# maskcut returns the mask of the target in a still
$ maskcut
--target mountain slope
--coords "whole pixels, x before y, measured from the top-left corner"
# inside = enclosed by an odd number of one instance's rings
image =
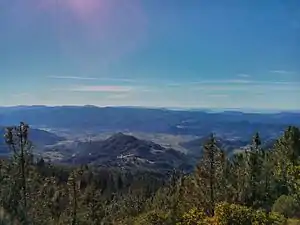
[[[47,145],[52,145],[64,140],[66,140],[65,139],[54,134],[49,132],[37,129],[30,129],[29,132],[29,138],[33,145],[38,148],[43,147]],[[0,127],[0,154],[4,155],[9,153],[9,151],[5,143],[4,136],[5,132],[5,128],[4,127]]]
[[[134,136],[126,135],[122,133],[118,133],[103,141],[86,142],[78,144],[75,150],[76,153],[70,159],[63,161],[69,163],[80,164],[111,165],[125,167],[134,167],[158,169],[167,169],[183,167],[187,168],[189,167],[187,157],[183,154],[173,149],[167,149],[155,143],[148,141],[138,139]]]
[[[181,143],[181,146],[187,149],[188,149],[188,154],[196,156],[201,156],[203,146],[208,138],[209,137],[202,137],[204,138],[200,138],[187,142]],[[219,138],[217,138],[217,142],[218,146],[228,153],[229,154],[230,154],[236,149],[238,149],[245,146],[249,144],[249,142],[240,140],[227,140]]]
[[[230,140],[217,137],[217,145],[226,152],[229,156],[233,154],[237,151],[249,146],[251,143],[250,141],[240,140]],[[203,146],[208,139],[207,135],[206,137],[199,138],[191,141],[180,143],[180,145],[188,150],[188,154],[194,156],[198,157],[201,156],[202,152]],[[262,147],[266,149],[268,149],[272,147],[275,141],[275,140],[270,139],[270,140],[265,141],[262,143]]]

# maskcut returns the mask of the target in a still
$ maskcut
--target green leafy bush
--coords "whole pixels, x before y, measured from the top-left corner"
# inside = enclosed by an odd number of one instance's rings
[[[275,213],[272,213],[268,214],[263,211],[259,210],[254,210],[250,208],[244,206],[233,204],[226,203],[222,203],[218,205],[217,206],[215,212],[215,218],[216,224],[221,225],[262,225],[269,224],[276,225],[274,224],[280,225],[284,225],[286,221],[284,217],[279,214]]]

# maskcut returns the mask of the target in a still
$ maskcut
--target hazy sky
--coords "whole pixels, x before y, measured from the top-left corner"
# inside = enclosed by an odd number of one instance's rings
[[[300,109],[300,0],[185,0],[5,0],[0,0],[0,105],[33,104],[60,105],[114,105],[192,107]]]

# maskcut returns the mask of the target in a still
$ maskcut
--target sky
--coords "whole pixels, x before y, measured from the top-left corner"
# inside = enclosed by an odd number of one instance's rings
[[[163,0],[0,0],[0,106],[21,105],[86,105],[109,106],[178,107],[195,108],[236,108],[300,110],[300,1],[296,0],[214,0]]]

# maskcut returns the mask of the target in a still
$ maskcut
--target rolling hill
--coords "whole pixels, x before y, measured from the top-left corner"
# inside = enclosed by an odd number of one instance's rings
[[[135,167],[153,169],[170,169],[174,168],[190,169],[189,161],[186,155],[170,148],[165,148],[153,142],[149,141],[141,140],[133,136],[122,134],[124,133],[117,133],[103,141],[87,142],[79,143],[73,151],[75,152],[71,158],[61,161],[65,163],[80,164],[90,164],[102,166],[105,165],[109,166],[130,167]]]
[[[217,145],[218,145],[220,149],[224,150],[228,156],[230,156],[235,153],[235,152],[240,151],[245,148],[248,148],[251,144],[251,139],[250,141],[242,140],[233,140],[225,139],[218,137],[217,138]],[[196,157],[200,157],[202,153],[203,146],[208,138],[207,135],[206,137],[198,138],[194,140],[180,143],[180,145],[184,148],[188,150],[188,154],[189,154]],[[270,148],[274,145],[275,141],[275,140],[270,139],[270,140],[265,141],[262,143],[262,147],[266,149]]]
[[[55,144],[61,141],[66,140],[62,137],[60,137],[55,134],[43,130],[35,129],[30,129],[29,132],[29,138],[30,140],[36,148],[38,150],[44,148],[44,146],[51,145]],[[7,146],[6,145],[3,137],[5,133],[5,129],[4,127],[0,127],[0,155],[5,155],[9,154],[9,151]]]

